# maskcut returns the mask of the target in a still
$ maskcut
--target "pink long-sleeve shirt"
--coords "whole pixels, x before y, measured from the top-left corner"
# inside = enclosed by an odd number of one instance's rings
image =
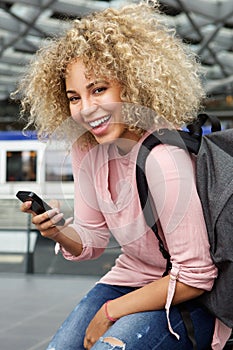
[[[136,185],[136,159],[140,143],[134,145],[129,153],[122,156],[115,144],[106,144],[82,149],[76,141],[72,148],[72,161],[75,186],[74,205],[75,210],[73,227],[78,233],[83,243],[83,250],[80,256],[75,257],[61,247],[61,251],[66,259],[79,261],[96,258],[103,253],[109,242],[110,231],[121,247],[122,253],[118,258],[110,271],[100,279],[100,282],[119,285],[140,287],[160,278],[165,270],[166,262],[159,250],[157,239],[152,231],[146,224],[141,208]],[[210,291],[217,275],[217,270],[210,257],[208,238],[201,205],[196,189],[194,163],[185,151],[174,146],[160,145],[152,150],[146,162],[146,174],[152,200],[156,205],[156,211],[159,218],[158,228],[159,234],[170,254],[172,265],[171,275],[166,306],[169,329],[175,336],[179,337],[172,329],[169,319],[169,310],[175,290],[176,279],[190,286]],[[219,339],[220,335],[227,331],[221,323],[216,323],[213,345],[215,350],[221,349],[221,345],[226,339]]]

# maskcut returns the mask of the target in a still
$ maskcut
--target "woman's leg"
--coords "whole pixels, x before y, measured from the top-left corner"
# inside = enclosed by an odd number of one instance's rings
[[[96,313],[100,308],[107,300],[116,298],[129,292],[135,289],[134,288],[126,287],[120,287],[103,284],[97,284],[90,291],[80,302],[64,322],[51,341],[46,350],[84,350],[83,343],[85,333],[87,327],[92,319]]]
[[[188,337],[179,309],[176,307],[172,307],[170,311],[170,319],[174,331],[180,335],[180,340],[177,340],[168,330],[166,315],[164,310],[158,311],[145,312],[129,315],[121,318],[106,332],[92,348],[92,350],[143,350],[141,349],[150,350],[166,350],[170,349],[177,350],[193,350],[192,345]],[[198,350],[205,350],[211,343],[214,326],[214,318],[209,314],[193,302],[187,302],[187,307],[189,308],[195,331],[195,337]]]

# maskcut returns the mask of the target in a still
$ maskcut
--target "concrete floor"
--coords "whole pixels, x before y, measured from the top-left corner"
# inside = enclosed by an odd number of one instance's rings
[[[13,274],[0,273],[0,350],[45,350],[49,341],[60,325],[72,310],[78,302],[93,285],[97,281],[97,277],[79,276],[30,275],[18,273]]]

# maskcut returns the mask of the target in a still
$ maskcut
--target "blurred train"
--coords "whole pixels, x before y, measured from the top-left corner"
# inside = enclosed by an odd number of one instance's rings
[[[55,146],[48,143],[39,141],[34,132],[27,132],[25,136],[21,131],[0,131],[0,199],[13,199],[18,190],[27,190],[36,192],[44,198],[73,199],[73,180],[71,162],[68,150],[61,145],[57,144]]]

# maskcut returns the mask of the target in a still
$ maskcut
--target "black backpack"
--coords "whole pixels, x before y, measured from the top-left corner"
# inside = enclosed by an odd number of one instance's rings
[[[139,196],[141,204],[147,224],[154,232],[159,242],[160,250],[167,261],[167,268],[164,274],[165,276],[171,267],[169,254],[164,247],[163,242],[159,236],[155,220],[154,215],[148,195],[149,191],[147,181],[144,170],[147,156],[154,147],[160,143],[174,145],[182,148],[196,155],[197,190],[201,201],[209,238],[211,256],[215,264],[218,268],[219,273],[212,290],[203,294],[199,299],[202,304],[214,315],[226,325],[231,328],[233,327],[233,223],[233,129],[229,129],[221,131],[221,125],[217,118],[203,114],[199,114],[197,121],[193,124],[188,126],[188,131],[182,131],[163,129],[158,132],[151,133],[143,142],[139,150],[136,168],[136,177]],[[202,127],[208,118],[211,124],[211,133],[207,135],[202,136]]]

